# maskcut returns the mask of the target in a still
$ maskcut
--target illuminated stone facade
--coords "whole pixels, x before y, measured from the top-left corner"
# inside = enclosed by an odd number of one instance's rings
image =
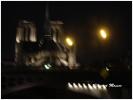
[[[29,66],[34,66],[34,68],[36,67],[40,69],[43,69],[43,67],[46,67],[46,69],[49,69],[47,65],[45,64],[50,64],[50,66],[53,66],[53,69],[76,69],[78,65],[76,61],[76,50],[75,46],[71,47],[72,48],[67,47],[64,41],[65,41],[65,36],[63,30],[63,22],[59,21],[53,21],[49,20],[48,11],[46,8],[45,17],[44,28],[41,39],[36,37],[38,37],[37,35],[35,23],[24,20],[19,22],[17,28],[15,49],[16,55],[15,60],[17,64]]]

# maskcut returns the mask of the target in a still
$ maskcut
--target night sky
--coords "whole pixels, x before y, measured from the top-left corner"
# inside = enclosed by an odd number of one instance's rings
[[[114,1],[112,2],[96,2],[86,1],[82,2],[78,1],[72,2],[73,1],[68,2],[68,1],[57,2],[53,1],[55,2],[48,2],[49,6],[50,18],[52,20],[60,20],[64,22],[65,33],[71,35],[75,40],[77,45],[78,61],[82,63],[86,63],[104,58],[105,59],[116,59],[125,56],[130,52],[132,51],[132,18],[132,2],[119,2]],[[14,55],[14,44],[15,40],[16,28],[18,21],[24,19],[33,21],[36,23],[37,27],[38,34],[41,34],[43,26],[46,2],[11,2],[7,1],[9,2],[2,2],[1,5],[1,22],[2,20],[1,27],[1,38],[2,44],[1,48],[2,60],[9,60],[13,59]],[[105,27],[108,29],[110,36],[108,40],[104,41],[104,42],[99,40],[97,36],[98,30],[103,27]]]

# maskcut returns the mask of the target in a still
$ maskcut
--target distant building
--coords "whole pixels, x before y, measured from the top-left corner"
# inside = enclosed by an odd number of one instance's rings
[[[40,69],[49,69],[52,65],[53,69],[73,69],[77,68],[78,65],[76,61],[76,57],[75,48],[69,48],[66,46],[65,45],[64,41],[65,37],[63,34],[63,22],[59,21],[50,21],[48,17],[48,10],[44,13],[46,13],[44,25],[43,38],[42,36],[39,40],[37,37],[36,28],[35,23],[24,20],[19,22],[17,28],[15,49],[16,55],[15,59],[16,63],[22,65],[38,67]]]

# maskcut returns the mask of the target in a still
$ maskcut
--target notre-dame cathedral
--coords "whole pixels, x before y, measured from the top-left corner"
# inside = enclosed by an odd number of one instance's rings
[[[18,65],[22,65],[29,66],[40,69],[74,69],[78,68],[78,65],[76,61],[76,50],[75,46],[71,47],[66,46],[65,41],[64,43],[65,37],[63,27],[63,22],[61,21],[51,21],[49,18],[48,10],[46,7],[45,15],[44,30],[41,38],[38,38],[38,36],[36,26],[34,23],[26,20],[19,21],[18,23],[16,37],[15,51],[16,57],[15,55],[15,60]]]

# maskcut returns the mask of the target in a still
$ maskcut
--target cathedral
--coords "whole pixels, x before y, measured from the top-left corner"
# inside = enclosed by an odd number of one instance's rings
[[[67,46],[65,42],[65,38],[66,38],[64,34],[63,25],[64,23],[61,21],[52,21],[49,19],[48,8],[46,6],[44,26],[42,36],[43,37],[39,38],[38,37],[36,26],[33,22],[25,20],[22,20],[18,22],[17,30],[16,34],[15,51],[15,58],[16,64],[21,65],[29,66],[35,68],[43,70],[54,70],[72,69],[76,69],[78,68],[78,64],[76,60],[76,50],[75,45],[70,46],[72,47]]]

